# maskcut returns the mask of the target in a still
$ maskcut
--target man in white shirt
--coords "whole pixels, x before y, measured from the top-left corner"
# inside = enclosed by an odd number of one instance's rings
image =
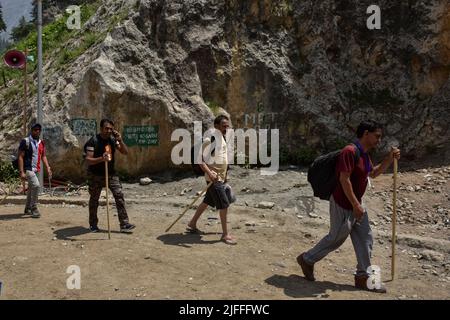
[[[214,125],[216,132],[216,136],[220,136],[221,141],[215,141],[215,146],[213,152],[209,152],[212,145],[211,138],[206,138],[203,143],[202,147],[203,155],[208,150],[207,154],[211,154],[211,161],[200,163],[200,166],[205,173],[205,178],[208,185],[212,180],[213,184],[208,189],[204,199],[197,209],[196,212],[188,225],[187,231],[193,233],[198,233],[199,231],[196,226],[198,220],[202,214],[207,209],[208,205],[214,207],[220,211],[220,216],[223,233],[220,240],[227,244],[236,244],[236,240],[229,234],[227,226],[227,215],[231,200],[227,194],[227,190],[226,180],[228,164],[227,151],[227,146],[225,138],[226,132],[229,127],[229,118],[224,115],[219,115],[214,121]]]

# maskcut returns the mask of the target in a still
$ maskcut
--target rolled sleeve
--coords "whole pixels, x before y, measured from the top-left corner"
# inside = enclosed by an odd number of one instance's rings
[[[352,173],[354,169],[355,165],[355,155],[354,151],[348,148],[344,148],[340,154],[338,160],[336,168],[336,170],[338,174],[342,172],[348,173]]]

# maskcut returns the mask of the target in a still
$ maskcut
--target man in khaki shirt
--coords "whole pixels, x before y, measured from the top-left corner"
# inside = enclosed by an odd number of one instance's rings
[[[227,215],[231,200],[229,198],[226,191],[227,185],[225,184],[226,180],[228,164],[227,151],[227,145],[224,137],[229,126],[229,119],[224,115],[219,115],[214,121],[215,132],[219,131],[221,141],[217,141],[213,151],[210,150],[212,143],[211,138],[206,138],[202,146],[203,154],[211,154],[211,159],[206,159],[199,165],[205,173],[205,178],[208,184],[213,180],[213,184],[208,188],[204,199],[197,209],[196,212],[188,225],[187,232],[196,233],[200,232],[196,226],[198,220],[202,214],[207,209],[208,205],[214,207],[220,211],[220,216],[223,233],[220,240],[228,244],[236,244],[235,239],[228,233],[227,224]]]

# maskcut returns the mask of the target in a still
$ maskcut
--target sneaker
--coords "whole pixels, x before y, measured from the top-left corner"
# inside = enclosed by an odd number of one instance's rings
[[[24,215],[31,215],[32,213],[31,208],[25,208],[24,211]]]
[[[131,230],[135,228],[136,226],[132,224],[128,223],[120,227],[120,232],[125,233],[131,233]]]
[[[36,208],[32,209],[31,210],[31,217],[34,218],[40,218],[40,213],[38,209]]]
[[[89,228],[90,232],[95,233],[99,232],[101,230],[96,226],[90,226]]]
[[[301,268],[306,279],[310,281],[315,281],[314,272],[314,265],[308,264],[304,259],[304,253],[301,254],[301,255],[297,257],[297,261]]]

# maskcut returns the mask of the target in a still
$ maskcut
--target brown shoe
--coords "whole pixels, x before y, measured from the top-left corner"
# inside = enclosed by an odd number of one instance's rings
[[[370,277],[366,275],[362,276],[356,276],[355,274],[355,287],[360,289],[372,292],[381,293],[386,293],[387,291],[384,285],[382,284],[380,284],[379,288],[375,288],[375,287],[371,289],[367,286],[367,281],[369,278]]]
[[[304,253],[303,253],[297,257],[297,261],[301,268],[306,279],[310,281],[315,281],[314,272],[314,265],[309,264],[303,259]]]

